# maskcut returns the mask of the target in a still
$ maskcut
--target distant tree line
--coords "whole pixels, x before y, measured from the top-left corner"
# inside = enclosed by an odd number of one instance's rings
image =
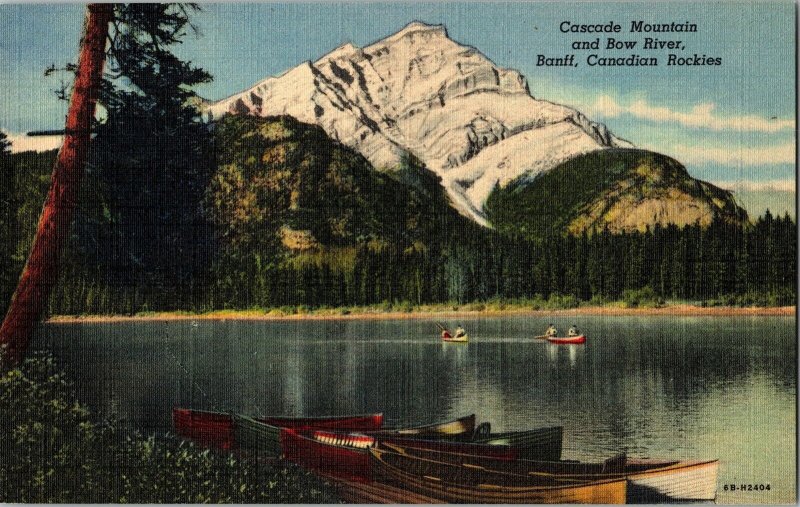
[[[335,268],[326,263],[309,263],[272,267],[258,272],[244,291],[216,300],[214,306],[239,308],[293,305],[323,306],[368,305],[386,302],[419,304],[445,302],[463,303],[496,299],[527,299],[571,296],[578,301],[622,299],[626,291],[646,289],[663,299],[699,300],[750,295],[754,304],[766,301],[762,296],[771,295],[773,304],[792,304],[795,297],[796,269],[796,223],[788,215],[776,219],[768,212],[751,226],[743,227],[718,220],[705,229],[698,226],[658,226],[644,232],[613,234],[607,231],[577,236],[555,236],[540,242],[509,238],[488,230],[479,235],[453,235],[441,251],[402,251],[391,246],[376,250],[363,246],[357,248],[351,263]],[[739,298],[728,303],[749,303],[745,298]],[[226,293],[217,290],[217,298]]]
[[[83,270],[67,273],[50,305],[52,314],[108,313],[132,313],[159,310],[199,311],[297,306],[317,307],[408,303],[413,304],[556,298],[577,302],[620,300],[627,297],[627,292],[641,290],[660,298],[698,301],[722,298],[728,304],[794,304],[796,279],[796,224],[790,217],[774,218],[768,213],[749,228],[715,222],[711,226],[659,227],[643,232],[555,237],[542,242],[509,239],[489,231],[481,237],[452,238],[448,248],[440,251],[402,251],[390,245],[378,250],[362,245],[344,261],[266,262],[246,275],[232,268],[207,284],[174,286],[137,284],[114,284],[110,274]]]
[[[709,226],[657,226],[644,232],[614,233],[607,231],[576,236],[552,235],[541,240],[517,238],[469,225],[462,229],[450,227],[421,243],[364,242],[319,253],[276,254],[274,242],[266,242],[262,248],[249,243],[243,251],[226,252],[213,240],[201,206],[142,196],[149,209],[132,208],[142,214],[120,221],[101,189],[104,179],[89,177],[84,187],[80,210],[62,269],[61,280],[49,304],[51,314],[132,314],[143,311],[241,309],[304,305],[308,307],[395,304],[459,303],[563,297],[568,302],[623,300],[627,292],[641,290],[658,298],[697,301],[717,299],[729,304],[793,304],[796,297],[797,224],[791,216],[775,217],[768,212],[744,227],[717,220]],[[30,245],[54,153],[0,155],[0,173],[3,177],[0,214],[0,297],[6,306]],[[177,224],[173,221],[178,210],[183,217]],[[168,209],[161,210],[158,203],[167,203]],[[180,234],[169,231],[181,227]]]

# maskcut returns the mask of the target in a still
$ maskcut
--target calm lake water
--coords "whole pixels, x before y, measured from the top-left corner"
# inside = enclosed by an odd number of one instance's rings
[[[162,432],[171,429],[171,408],[179,406],[260,414],[318,415],[383,411],[389,424],[418,424],[452,418],[474,412],[498,431],[553,425],[565,426],[564,458],[602,459],[621,451],[639,457],[720,458],[721,464],[717,503],[795,502],[796,396],[797,385],[795,319],[779,317],[580,317],[553,321],[562,330],[575,323],[590,336],[587,345],[559,346],[531,341],[549,322],[531,317],[466,318],[448,325],[464,324],[471,337],[470,344],[440,343],[434,320],[242,321],[186,321],[68,324],[47,324],[40,329],[36,347],[52,351],[76,382],[80,397],[96,411],[113,415],[146,432]],[[723,491],[723,484],[770,484],[770,491],[744,493]]]

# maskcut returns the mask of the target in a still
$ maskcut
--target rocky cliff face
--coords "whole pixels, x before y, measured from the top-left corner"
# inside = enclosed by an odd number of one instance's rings
[[[524,174],[531,176],[548,170],[577,155],[604,148],[631,147],[630,143],[615,137],[604,125],[592,122],[575,109],[531,97],[525,78],[516,71],[498,67],[476,49],[456,43],[449,38],[444,27],[414,22],[397,33],[362,49],[347,43],[314,62],[305,62],[280,76],[267,78],[250,89],[207,106],[210,117],[217,118],[227,113],[263,116],[290,115],[304,122],[320,125],[330,137],[358,151],[380,170],[397,167],[405,151],[413,154],[440,176],[452,203],[460,212],[485,225],[484,203],[497,184],[503,185]]]

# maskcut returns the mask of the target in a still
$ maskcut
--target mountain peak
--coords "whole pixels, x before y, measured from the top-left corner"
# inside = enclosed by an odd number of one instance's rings
[[[302,121],[320,125],[330,137],[360,152],[378,169],[396,168],[408,152],[440,176],[454,207],[480,224],[487,224],[483,205],[496,184],[504,185],[522,174],[536,175],[576,155],[599,149],[630,145],[612,135],[603,125],[592,122],[572,108],[537,99],[530,95],[525,78],[519,72],[496,65],[478,50],[449,39],[445,26],[413,21],[397,32],[360,49],[349,43],[343,44],[313,63],[307,63],[281,76],[265,80],[250,89],[211,105],[210,110],[216,119],[226,113],[263,116],[290,115]]]
[[[447,31],[444,25],[440,24],[435,25],[429,24],[419,21],[412,21],[399,31],[382,40],[386,41],[389,40],[395,40],[417,33],[426,32],[437,35],[448,37]]]

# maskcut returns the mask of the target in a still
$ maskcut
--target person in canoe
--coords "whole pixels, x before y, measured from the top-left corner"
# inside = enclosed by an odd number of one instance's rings
[[[452,336],[449,330],[445,328],[443,328],[441,332],[441,338],[444,340],[450,339],[453,337]]]
[[[556,337],[557,335],[557,330],[555,326],[551,323],[547,329],[545,333],[545,336],[552,337]]]
[[[455,333],[455,338],[460,338],[465,336],[466,334],[466,332],[464,328],[460,325],[456,328]]]
[[[573,324],[569,329],[568,332],[568,336],[571,337],[579,336],[579,331],[576,325]]]

